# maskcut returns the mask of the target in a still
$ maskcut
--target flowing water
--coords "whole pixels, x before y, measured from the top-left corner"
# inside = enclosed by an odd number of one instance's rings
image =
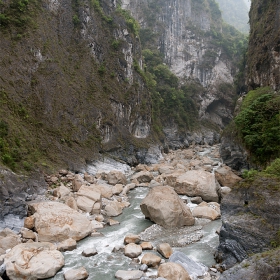
[[[152,223],[144,218],[139,206],[143,198],[147,195],[148,189],[141,187],[131,191],[129,194],[131,204],[129,208],[124,209],[123,214],[118,217],[113,218],[121,223],[118,225],[112,226],[108,226],[100,230],[104,236],[98,237],[88,237],[78,243],[77,249],[64,253],[65,259],[65,265],[62,270],[54,277],[49,279],[63,279],[63,273],[69,269],[84,266],[90,275],[88,279],[101,280],[108,280],[115,279],[114,276],[117,270],[138,269],[139,265],[132,263],[130,258],[124,256],[123,252],[112,253],[112,250],[117,246],[123,245],[123,238],[129,233],[137,234],[149,227]],[[203,227],[203,231],[204,237],[199,241],[182,248],[175,248],[175,250],[180,250],[193,259],[208,266],[215,264],[213,253],[218,244],[218,236],[215,232],[222,222],[218,221],[213,221]],[[82,251],[87,248],[91,248],[96,247],[98,254],[89,258],[82,256]],[[156,271],[150,271],[150,274],[154,274]]]
[[[133,263],[131,259],[124,256],[123,252],[112,252],[113,248],[123,245],[124,237],[129,233],[138,234],[154,223],[145,219],[140,209],[140,204],[148,192],[148,188],[139,187],[129,192],[130,207],[124,209],[122,214],[114,219],[121,223],[119,225],[109,226],[99,230],[103,235],[99,237],[88,237],[78,243],[77,249],[70,251],[64,253],[65,261],[65,267],[51,279],[61,280],[65,271],[74,268],[85,267],[89,274],[89,280],[108,280],[115,279],[114,276],[117,270],[139,269],[139,264]],[[188,256],[194,260],[202,263],[209,267],[215,264],[213,254],[218,244],[218,236],[215,232],[221,225],[220,219],[209,223],[202,228],[203,238],[199,241],[182,248],[174,248],[174,250],[178,250],[183,252]],[[120,169],[129,174],[131,171],[129,167],[125,165],[118,166],[111,160],[102,162],[104,163],[89,166],[87,171],[93,174],[98,170],[105,170]],[[96,247],[98,254],[87,258],[82,255],[82,251],[87,248],[91,248]],[[156,270],[149,270],[148,275],[155,274]],[[192,207],[195,205],[188,205]],[[203,152],[202,154],[208,154]]]

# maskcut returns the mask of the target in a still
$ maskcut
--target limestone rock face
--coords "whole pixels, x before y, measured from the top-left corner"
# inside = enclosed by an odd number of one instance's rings
[[[39,243],[36,242],[32,243],[28,243],[20,244],[16,246],[6,255],[5,260],[6,268],[6,272],[10,280],[20,280],[24,279],[28,280],[39,279],[43,279],[48,278],[54,276],[59,269],[64,265],[64,258],[61,252],[56,250],[56,246],[50,243],[46,242],[41,242]]]
[[[187,271],[180,265],[176,263],[169,262],[161,265],[160,266],[158,270],[158,276],[161,277],[165,278],[169,280],[179,280],[177,279],[184,280],[191,280],[191,279]]]
[[[69,238],[72,238],[77,241],[87,236],[91,233],[92,229],[90,221],[83,215],[63,204],[55,202],[43,202],[35,203],[37,202],[29,204],[30,209],[33,214],[35,218],[35,228],[38,234],[39,241],[41,242],[45,241],[52,242],[59,242]]]
[[[175,191],[179,194],[184,194],[190,196],[200,196],[205,201],[209,201],[219,202],[219,197],[217,191],[217,186],[215,181],[215,177],[212,173],[202,170],[190,170],[185,173],[180,175],[175,173],[166,176],[166,180],[167,184],[173,187]]]
[[[168,228],[177,227],[181,227],[187,225],[193,225],[195,221],[188,206],[181,200],[174,190],[174,189],[168,186],[157,186],[151,189],[146,197],[142,202],[140,206],[141,210],[145,216],[145,217],[162,226]]]

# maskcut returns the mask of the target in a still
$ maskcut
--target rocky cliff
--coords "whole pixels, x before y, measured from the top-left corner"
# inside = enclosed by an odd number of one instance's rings
[[[244,43],[242,36],[236,31],[222,22],[221,13],[216,2],[211,0],[204,1],[178,0],[168,1],[164,0],[158,1],[151,0],[147,1],[140,0],[136,1],[125,0],[121,2],[123,8],[129,10],[132,14],[140,23],[142,30],[140,37],[144,48],[151,48],[156,47],[164,57],[164,61],[175,75],[180,78],[180,82],[185,83],[195,81],[203,87],[193,97],[198,105],[199,118],[203,123],[204,128],[198,133],[203,141],[203,136],[208,141],[217,140],[217,136],[209,134],[209,126],[212,132],[216,130],[219,133],[222,128],[232,119],[234,92],[231,86],[237,69],[235,58],[239,56]],[[180,138],[179,134],[174,125],[165,123],[167,137]],[[189,140],[187,136],[181,136],[184,137]],[[173,136],[170,135],[172,130]]]
[[[55,1],[43,0],[38,2],[32,1],[21,2],[16,0],[1,2],[1,23],[0,27],[1,37],[0,69],[1,83],[0,87],[1,99],[1,157],[3,162],[14,169],[25,167],[26,170],[33,169],[32,165],[47,166],[63,165],[74,169],[92,159],[98,151],[124,146],[132,141],[147,139],[151,131],[151,115],[150,96],[143,79],[135,70],[134,64],[141,65],[141,47],[133,26],[129,27],[122,11],[117,9],[115,1]]]
[[[279,200],[279,179],[275,179],[267,177],[260,176],[253,179],[244,181],[236,185],[230,194],[223,198],[221,206],[222,216],[222,226],[220,234],[220,246],[219,244],[217,259],[222,262],[226,269],[230,268],[236,263],[242,261],[250,255],[268,250],[278,245],[280,222],[279,211],[280,207]]]
[[[270,86],[277,91],[280,87],[280,73],[279,75],[280,59],[279,53],[280,51],[280,43],[278,39],[280,35],[280,3],[277,1],[263,1],[257,0],[252,3],[250,14],[250,35],[248,57],[247,83],[250,89],[254,89],[258,87]]]
[[[225,272],[221,279],[279,279],[279,274],[279,238],[280,234],[279,199],[279,178],[280,134],[279,111],[280,107],[279,98],[279,14],[280,8],[278,1],[253,1],[250,13],[250,23],[251,27],[247,63],[247,86],[252,90],[240,99],[235,119],[225,132],[221,147],[221,155],[227,163],[237,170],[244,168],[254,168],[259,170],[251,170],[244,174],[245,179],[234,187],[231,193],[223,198],[221,206],[222,216],[222,226],[220,234],[220,243],[217,255],[217,259],[222,262],[225,269],[232,268]],[[241,262],[241,264],[233,266],[233,264]],[[276,246],[278,249],[272,250]],[[248,161],[248,165],[244,162]]]

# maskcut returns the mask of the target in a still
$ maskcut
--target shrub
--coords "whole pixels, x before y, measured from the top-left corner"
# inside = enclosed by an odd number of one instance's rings
[[[268,88],[263,88],[250,92],[244,101],[240,112],[234,120],[240,133],[246,147],[251,154],[254,161],[259,164],[264,165],[268,162],[280,156],[280,120],[279,122],[280,114],[280,97],[279,93],[274,93]]]
[[[264,173],[270,175],[278,177],[280,177],[280,158],[278,158],[272,162],[265,170]]]

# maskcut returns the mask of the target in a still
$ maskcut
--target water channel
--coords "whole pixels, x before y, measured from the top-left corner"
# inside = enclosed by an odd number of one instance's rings
[[[64,253],[65,261],[65,265],[62,270],[57,273],[53,278],[48,279],[64,280],[63,275],[67,270],[84,266],[89,274],[89,280],[113,280],[117,270],[122,270],[139,269],[139,264],[135,263],[129,258],[124,256],[123,252],[112,252],[114,248],[123,245],[124,238],[128,233],[139,234],[153,224],[150,220],[146,220],[140,209],[140,204],[148,192],[149,188],[139,187],[130,191],[128,195],[131,205],[123,210],[122,215],[113,218],[121,223],[119,225],[107,226],[99,230],[103,235],[98,237],[88,237],[78,242],[77,250],[69,251]],[[213,257],[214,250],[218,245],[218,236],[215,231],[221,226],[221,220],[218,220],[207,223],[202,229],[203,237],[198,242],[182,247],[172,249],[181,251],[194,260],[203,264],[209,267],[216,263]],[[91,257],[86,257],[82,256],[82,250],[93,247],[97,248],[98,254]],[[112,169],[112,162],[106,162],[103,166],[107,171]],[[129,167],[121,164],[117,169],[121,169],[127,173],[130,172]],[[146,275],[156,275],[156,270],[149,269]],[[95,173],[96,169],[94,166],[90,166],[88,172]]]

